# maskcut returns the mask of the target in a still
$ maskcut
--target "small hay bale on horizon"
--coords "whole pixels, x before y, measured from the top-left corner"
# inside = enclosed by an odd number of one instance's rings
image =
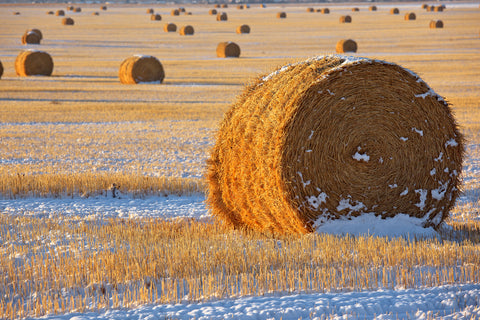
[[[57,16],[64,16],[65,14],[64,10],[60,10],[62,9],[58,10],[57,10],[55,14]]]
[[[159,14],[152,14],[151,16],[151,20],[154,21],[161,21],[162,19],[161,15]]]
[[[278,12],[276,16],[276,17],[281,19],[285,19],[287,16],[286,12]]]
[[[107,6],[105,5],[104,5],[100,7],[101,10],[106,11],[107,10]]]
[[[277,234],[300,234],[312,232],[330,220],[346,220],[366,214],[374,214],[380,218],[392,218],[402,214],[413,217],[424,227],[438,227],[448,216],[458,196],[464,150],[464,138],[454,118],[449,104],[413,72],[393,63],[365,58],[333,55],[313,58],[279,68],[268,75],[261,76],[248,85],[225,114],[217,132],[207,165],[207,207],[217,220],[233,228],[245,228]]]
[[[250,27],[248,25],[244,24],[245,25],[238,26],[236,29],[236,33],[239,34],[249,34],[250,32]]]
[[[343,16],[342,15],[339,19],[340,23],[351,23],[352,21],[352,20],[351,16],[347,15]]]
[[[322,14],[329,14],[330,12],[329,8],[322,8],[321,11]]]
[[[216,20],[219,21],[226,21],[228,20],[228,16],[226,12],[221,12],[223,13],[217,13]]]
[[[47,11],[46,14],[49,15],[54,15],[54,11]]]
[[[359,12],[360,10],[358,7],[354,7],[354,9],[353,7],[351,11],[354,12]]]
[[[180,28],[179,34],[182,35],[194,35],[194,29],[191,25],[187,25]]]
[[[369,7],[369,11],[377,11],[377,7],[374,5],[373,5]]]
[[[444,26],[443,21],[441,20],[431,20],[429,26],[429,27],[434,29],[437,28],[443,28]]]
[[[119,79],[122,84],[155,83],[153,82],[161,83],[163,82],[165,75],[163,67],[160,61],[155,57],[147,55],[134,55],[124,60],[121,64],[119,70]]]
[[[399,9],[397,8],[391,8],[390,10],[390,14],[399,14]]]
[[[96,12],[92,12],[92,15],[97,16],[99,15],[99,12],[95,11]]]
[[[70,17],[66,17],[62,19],[62,24],[65,25],[74,25],[74,20]]]
[[[15,71],[18,76],[36,76],[40,75],[45,76],[49,76],[52,74],[54,65],[52,57],[46,52],[37,50],[25,50],[20,52],[15,61]]]
[[[443,12],[444,8],[442,5],[438,5],[440,6],[435,6],[433,10],[435,12]]]
[[[354,40],[350,39],[341,39],[343,40],[339,40],[336,45],[336,52],[339,53],[349,53],[347,52],[356,53],[357,51],[357,44]]]
[[[183,7],[179,7],[178,9],[180,13],[181,12],[185,13],[186,11],[187,10]]]
[[[216,15],[217,14],[217,10],[215,9],[210,9],[209,11],[209,15]]]
[[[171,15],[174,16],[179,16],[180,12],[178,9],[174,9],[171,11]]]
[[[240,4],[238,6],[237,4],[237,9],[242,10],[244,9],[244,6]]]
[[[146,8],[146,13],[149,14],[153,14],[154,13],[154,9],[152,8],[148,8],[147,10]]]
[[[428,4],[424,3],[424,5],[423,3],[421,8],[423,9],[427,9],[429,7]]]
[[[225,3],[221,5],[221,8],[228,8],[228,4]]]
[[[75,7],[73,11],[76,13],[80,13],[82,11],[81,7]]]
[[[166,23],[164,26],[164,31],[167,32],[176,32],[177,28],[176,24],[172,23]]]
[[[241,52],[240,48],[236,43],[232,42],[228,41],[230,42],[222,42],[217,45],[216,51],[217,57],[222,58],[234,57],[238,58],[239,57]]]
[[[214,8],[221,8],[221,5],[220,4],[216,4],[215,3]]]
[[[310,7],[306,9],[306,12],[310,13],[315,12],[314,8]]]
[[[404,20],[416,20],[416,16],[415,13],[411,12],[407,13],[406,13],[404,17]]]

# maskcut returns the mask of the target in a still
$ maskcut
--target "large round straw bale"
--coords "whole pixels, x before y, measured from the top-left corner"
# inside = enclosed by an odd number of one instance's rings
[[[282,19],[287,17],[287,16],[286,12],[278,12],[277,14],[277,18],[282,18]]]
[[[239,34],[246,34],[250,33],[250,27],[248,25],[244,24],[245,25],[238,26],[236,29],[236,33]]]
[[[4,70],[3,65],[0,60],[0,78],[2,77]]]
[[[152,14],[151,16],[151,20],[156,21],[160,21],[162,19],[160,14]]]
[[[342,23],[351,23],[352,19],[351,16],[347,15],[345,16],[341,16],[339,20],[341,24]]]
[[[321,13],[325,14],[329,14],[330,12],[329,8],[322,8],[321,11]]]
[[[55,14],[57,16],[64,16],[65,14],[64,10],[57,10]]]
[[[15,66],[16,74],[20,76],[25,76],[40,75],[49,76],[52,74],[54,65],[51,56],[47,52],[35,50],[25,50],[20,53],[17,57],[15,61]]]
[[[165,76],[163,67],[159,60],[155,57],[146,55],[136,55],[126,59],[122,62],[120,66],[119,73],[120,82],[124,84],[132,84],[153,82],[157,82],[161,83]]]
[[[177,26],[173,23],[168,23],[164,25],[164,31],[167,32],[176,32],[177,28]]]
[[[354,9],[353,7],[351,11],[353,12],[357,12],[360,11],[358,7],[354,7]]]
[[[357,44],[354,40],[350,39],[343,39],[339,41],[338,41],[336,45],[336,52],[338,53],[342,53],[353,52],[353,53],[357,52]]]
[[[411,12],[407,13],[406,13],[404,17],[405,20],[416,20],[416,16],[415,13]]]
[[[397,8],[391,8],[390,10],[390,14],[399,14],[399,9]]]
[[[74,25],[74,21],[73,19],[69,17],[66,17],[62,19],[62,24],[65,25]]]
[[[217,14],[217,10],[215,9],[210,9],[209,11],[209,15],[216,15]]]
[[[236,43],[232,42],[222,42],[217,45],[216,54],[217,52],[217,57],[223,58],[230,57],[239,57],[241,52],[239,47]]]
[[[81,12],[82,11],[80,7],[75,7],[73,11],[77,13]]]
[[[180,13],[181,12],[177,9],[173,9],[171,12],[171,15],[174,16],[178,16]]]
[[[373,5],[369,7],[369,11],[377,11],[377,7],[374,5]]]
[[[180,30],[180,32],[179,30],[180,35],[194,35],[194,28],[190,25],[185,25],[187,26],[183,26]]]
[[[40,35],[34,31],[30,30],[27,30],[23,35],[21,40],[22,44],[40,44],[41,40],[41,35]]]
[[[316,58],[283,67],[266,76],[258,78],[256,82],[249,86],[226,114],[217,134],[208,164],[208,188],[207,203],[213,214],[231,226],[240,228],[244,227],[278,233],[303,233],[313,231],[328,220],[345,219],[370,213],[383,218],[404,214],[414,217],[424,226],[438,226],[448,215],[459,193],[458,188],[462,165],[464,139],[457,126],[448,104],[414,73],[395,64],[382,61],[334,55]]]
[[[442,20],[434,20],[430,21],[430,28],[443,28],[443,24]]]
[[[314,8],[310,7],[305,10],[309,13],[315,12]]]
[[[154,9],[152,8],[148,8],[146,11],[147,14],[153,14],[154,13]]]
[[[444,6],[443,8],[440,4],[440,6],[435,6],[433,10],[435,12],[443,12]]]
[[[225,12],[221,12],[223,13],[218,13],[216,17],[216,20],[219,21],[227,21],[228,19],[227,13]]]

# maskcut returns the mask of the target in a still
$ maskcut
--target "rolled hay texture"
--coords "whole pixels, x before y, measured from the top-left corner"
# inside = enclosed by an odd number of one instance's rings
[[[162,83],[165,76],[164,70],[162,65],[159,60],[155,57],[146,55],[136,55],[126,59],[122,62],[120,66],[119,73],[120,82],[124,84],[133,84],[153,82],[157,82]]]
[[[55,14],[57,16],[64,16],[65,14],[64,10],[57,10]]]
[[[241,52],[240,48],[236,43],[232,42],[222,42],[217,45],[216,54],[217,52],[217,57],[223,58],[232,57],[239,57]]]
[[[32,30],[27,30],[23,35],[21,40],[22,44],[40,44],[42,37],[42,35]]]
[[[369,9],[369,11],[377,11],[377,7],[375,6],[370,6]]]
[[[353,52],[353,53],[357,52],[357,44],[354,40],[350,39],[343,39],[339,41],[338,41],[336,45],[336,52],[338,53],[342,53]]]
[[[282,19],[287,17],[287,16],[286,12],[278,12],[277,14],[277,18],[282,18]]]
[[[27,76],[40,75],[49,76],[52,74],[54,65],[53,61],[51,57],[47,52],[36,50],[25,50],[20,53],[17,57],[15,61],[15,68],[17,76]]]
[[[180,12],[178,9],[174,9],[171,11],[171,15],[174,16],[179,16]]]
[[[440,20],[434,20],[430,21],[430,28],[443,28],[443,22]]]
[[[410,13],[406,13],[404,17],[404,20],[416,20],[416,16],[415,13],[411,12]]]
[[[180,32],[179,30],[180,35],[194,35],[194,28],[190,25],[185,25],[187,26],[183,26],[180,30]]]
[[[74,25],[74,21],[73,19],[69,17],[66,17],[62,19],[62,24],[65,25]]]
[[[216,20],[219,21],[227,21],[228,19],[227,13],[225,12],[221,12],[223,13],[218,13],[216,17]]]
[[[432,12],[435,10],[435,6],[429,6],[427,9],[427,11]]]
[[[341,16],[339,20],[341,24],[342,23],[351,23],[352,21],[352,20],[351,16],[347,15],[345,16]]]
[[[183,7],[181,7],[177,10],[179,10],[179,12],[186,12],[186,9]]]
[[[246,34],[250,33],[250,27],[248,25],[244,24],[245,25],[238,26],[236,29],[236,33],[239,34]]]
[[[391,8],[390,10],[390,14],[399,14],[399,9],[397,8]]]
[[[329,14],[330,12],[331,11],[327,8],[323,8],[322,10],[321,8],[321,13],[325,14]]]
[[[162,18],[160,14],[152,14],[151,16],[151,20],[154,21],[160,21]]]
[[[217,10],[215,9],[210,9],[209,11],[209,15],[216,15],[217,14]]]
[[[164,25],[164,31],[167,32],[176,32],[177,28],[177,26],[173,23],[168,23]]]
[[[247,87],[224,117],[216,136],[216,141],[208,161],[208,187],[207,204],[213,215],[232,227],[270,231],[281,234],[311,232],[328,220],[345,219],[369,213],[385,218],[403,214],[418,218],[422,226],[438,226],[447,216],[459,193],[458,188],[464,150],[463,139],[448,104],[414,73],[395,64],[371,59],[333,55],[314,58],[280,68],[269,75],[261,77]]]

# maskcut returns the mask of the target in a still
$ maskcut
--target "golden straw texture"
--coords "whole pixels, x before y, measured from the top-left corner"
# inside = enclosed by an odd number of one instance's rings
[[[35,50],[25,50],[20,53],[17,57],[15,61],[15,66],[16,74],[20,76],[25,76],[40,75],[49,76],[52,74],[54,65],[51,56],[47,52]]]
[[[458,195],[459,176],[462,168],[463,148],[463,137],[459,131],[448,104],[415,74],[395,64],[375,60],[334,55],[316,58],[283,67],[249,85],[226,114],[218,132],[208,165],[208,190],[207,203],[213,214],[232,227],[240,228],[244,227],[278,233],[304,233],[314,231],[316,227],[331,219],[348,218],[370,212],[386,218],[404,214],[419,218],[424,226],[437,226],[446,218]]]
[[[350,39],[343,39],[339,41],[338,41],[336,45],[336,52],[338,53],[342,53],[353,52],[353,53],[357,52],[357,44],[354,40]]]
[[[40,44],[41,38],[41,36],[37,33],[33,31],[26,31],[23,35],[21,40],[22,44]]]
[[[119,73],[120,82],[124,84],[133,84],[149,82],[162,82],[165,76],[163,67],[159,60],[153,56],[143,55],[136,55],[131,57],[124,60],[120,66]]]
[[[217,52],[217,57],[225,58],[228,57],[239,57],[241,52],[240,48],[236,43],[232,42],[222,42],[217,45],[216,54]]]

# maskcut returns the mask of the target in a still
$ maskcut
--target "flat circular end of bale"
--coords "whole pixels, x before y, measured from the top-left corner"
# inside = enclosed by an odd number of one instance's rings
[[[404,17],[405,20],[416,20],[416,16],[415,13],[411,12],[407,13],[406,13]]]
[[[347,15],[345,16],[341,16],[339,20],[341,24],[342,23],[351,23],[352,21],[352,20],[351,16]]]
[[[216,17],[216,20],[219,21],[226,21],[228,20],[228,16],[226,12],[221,12],[223,13],[218,13]]]
[[[232,42],[222,42],[217,45],[216,54],[217,52],[217,57],[224,58],[230,57],[234,57],[238,58],[239,57],[241,52],[240,48],[236,43]]]
[[[210,9],[209,11],[209,15],[216,15],[217,14],[217,10],[215,9]]]
[[[177,28],[176,24],[172,23],[168,23],[164,25],[164,31],[167,32],[176,32]]]
[[[245,25],[238,26],[236,29],[236,33],[239,34],[246,34],[250,33],[250,27],[248,25],[244,24]]]
[[[154,9],[152,8],[150,8],[146,10],[146,13],[149,14],[154,14]]]
[[[375,6],[370,6],[369,9],[369,11],[377,11],[377,7]]]
[[[178,9],[174,9],[171,11],[171,15],[174,16],[179,16],[180,12]]]
[[[353,53],[357,52],[357,44],[354,40],[350,39],[344,40],[346,39],[341,39],[343,40],[338,41],[336,45],[336,52],[339,53],[346,53],[350,52]]]
[[[79,13],[83,10],[79,7],[75,7],[73,11],[77,13]]]
[[[53,61],[51,57],[47,52],[35,50],[25,50],[20,53],[17,57],[15,61],[15,68],[17,76],[34,76],[38,75],[49,76],[52,74],[54,65]]]
[[[329,220],[347,219],[365,214],[373,214],[384,219],[407,214],[425,227],[436,226],[446,219],[458,196],[464,149],[464,139],[458,128],[449,105],[414,73],[394,63],[363,58],[332,55],[315,58],[281,67],[270,74],[260,77],[248,87],[224,116],[208,161],[208,185],[207,204],[213,216],[233,227],[268,231],[280,234],[311,232]]]
[[[181,34],[179,35],[194,35],[194,28],[190,25],[186,25],[181,28],[179,33]]]
[[[69,17],[66,17],[62,19],[62,24],[65,25],[74,25],[74,21],[73,19]]]
[[[327,8],[323,8],[322,10],[321,8],[321,13],[324,14],[329,14],[330,12],[331,11]]]
[[[355,8],[352,8],[352,12],[357,12],[361,10],[357,7],[353,7]]]
[[[399,9],[397,8],[391,8],[390,10],[390,14],[399,14]]]
[[[434,20],[430,21],[430,28],[443,28],[443,26],[444,26],[442,21],[440,20]]]
[[[314,8],[309,7],[310,8],[308,8],[305,10],[309,13],[311,13],[315,12]]]
[[[151,83],[155,82],[162,83],[165,76],[164,70],[162,65],[159,60],[155,57],[146,55],[136,55],[126,59],[122,62],[120,66],[119,73],[120,82],[125,84]]]
[[[57,16],[64,16],[65,14],[64,10],[57,10],[55,14]]]
[[[40,44],[42,36],[37,33],[37,32],[29,30],[24,33],[21,40],[22,42],[22,44]]]
[[[277,18],[283,19],[287,17],[287,16],[286,12],[278,12],[277,14]]]
[[[152,14],[151,16],[151,20],[154,21],[160,21],[162,18],[160,14]]]

